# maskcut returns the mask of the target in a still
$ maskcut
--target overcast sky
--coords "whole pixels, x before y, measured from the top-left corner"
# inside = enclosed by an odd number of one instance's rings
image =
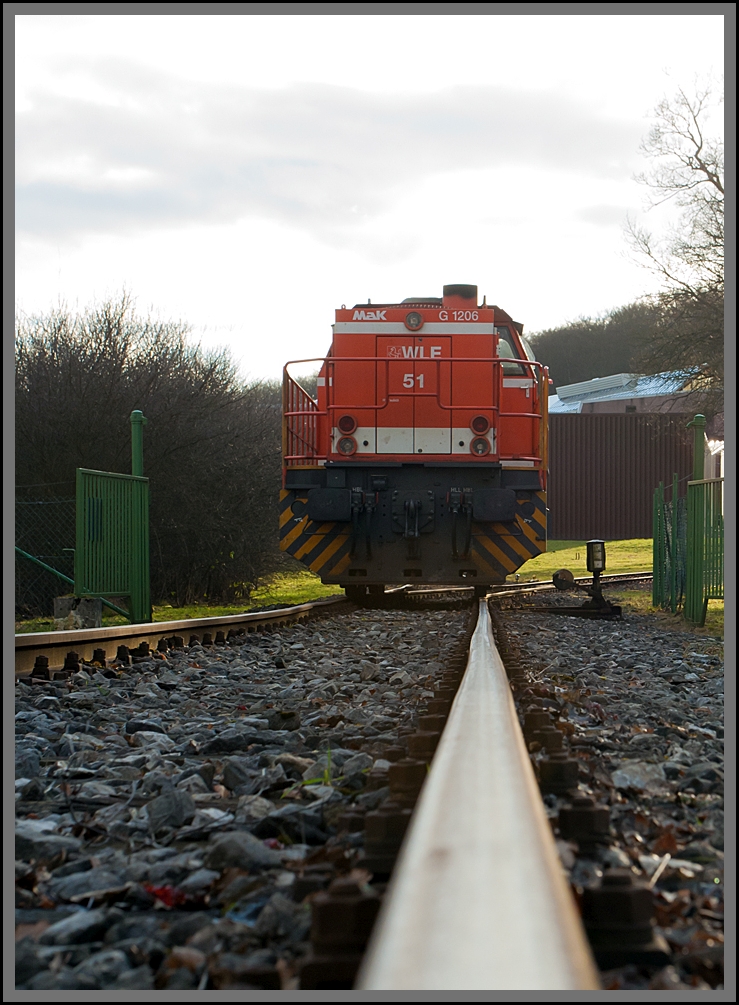
[[[128,287],[142,309],[189,321],[205,345],[229,345],[246,375],[277,376],[284,361],[325,353],[335,306],[440,295],[443,283],[471,283],[533,331],[625,304],[653,288],[650,276],[629,259],[622,229],[627,215],[641,216],[645,193],[632,176],[645,166],[638,149],[659,99],[723,72],[723,17],[716,15],[665,15],[373,15],[24,15],[17,17],[17,304],[22,311],[45,310],[61,299],[78,306]],[[669,207],[645,216],[658,232],[675,212]]]

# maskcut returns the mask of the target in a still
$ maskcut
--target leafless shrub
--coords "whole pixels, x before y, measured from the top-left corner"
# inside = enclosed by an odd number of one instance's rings
[[[170,601],[179,605],[207,599],[217,602],[246,598],[262,577],[278,566],[276,506],[280,477],[280,389],[276,383],[241,383],[227,351],[206,352],[191,342],[189,325],[137,314],[130,294],[124,294],[76,313],[63,305],[45,314],[19,317],[16,326],[16,471],[18,484],[71,481],[76,467],[130,472],[130,411],[141,408],[149,421],[145,429],[145,473],[151,480],[152,597],[157,601]]]

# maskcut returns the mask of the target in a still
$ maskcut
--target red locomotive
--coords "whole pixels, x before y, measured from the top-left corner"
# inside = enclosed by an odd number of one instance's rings
[[[414,583],[485,586],[503,581],[527,560],[546,550],[547,372],[534,358],[522,334],[523,327],[497,306],[477,305],[477,286],[450,285],[443,288],[443,298],[411,298],[396,304],[363,304],[337,310],[331,349],[320,365],[315,399],[284,370],[283,399],[283,486],[280,505],[280,546],[330,583],[338,584],[354,597],[383,592],[385,584]]]

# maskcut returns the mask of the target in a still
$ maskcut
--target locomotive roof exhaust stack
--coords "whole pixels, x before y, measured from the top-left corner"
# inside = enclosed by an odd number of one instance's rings
[[[443,300],[444,306],[453,307],[461,307],[469,309],[472,306],[477,306],[478,289],[476,285],[458,284],[443,286]]]

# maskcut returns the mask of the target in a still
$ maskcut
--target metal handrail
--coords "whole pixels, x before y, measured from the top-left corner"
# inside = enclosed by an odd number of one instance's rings
[[[287,439],[289,435],[301,440],[298,431],[288,428],[287,419],[326,417],[347,407],[329,402],[331,379],[327,377],[326,392],[327,400],[325,409],[321,409],[288,372],[291,365],[320,362],[325,373],[337,363],[383,363],[388,367],[392,364],[447,364],[451,368],[454,363],[483,363],[498,367],[494,396],[497,401],[478,405],[444,403],[440,396],[440,386],[434,391],[402,390],[392,391],[392,398],[435,398],[437,405],[444,412],[472,412],[485,411],[494,413],[496,422],[504,418],[530,418],[537,422],[540,455],[505,455],[509,459],[529,459],[542,463],[546,452],[546,426],[547,398],[546,367],[540,362],[499,357],[453,357],[396,359],[384,356],[327,357],[288,361],[283,368],[283,461],[288,462],[319,458],[316,444],[305,443],[310,453],[295,454],[287,451]],[[503,364],[511,362],[522,368],[527,368],[533,385],[536,389],[536,400],[540,407],[536,412],[502,411],[499,401],[504,377]],[[311,408],[294,410],[288,407],[288,386],[293,387],[307,397],[311,404]],[[391,400],[391,391],[381,399],[371,404],[356,406],[360,409],[379,412],[388,407]],[[384,378],[389,385],[389,368]],[[326,458],[329,453],[319,455]]]
[[[452,357],[399,359],[383,356],[331,357],[289,361],[283,368],[285,377],[300,387],[298,383],[288,372],[288,367],[295,364],[322,361],[324,366],[332,367],[337,363],[357,363],[370,362],[399,365],[403,363],[414,364],[445,364],[451,366],[455,364],[483,363],[500,367],[500,380],[505,377],[501,367],[507,363],[513,363],[518,366],[531,368],[531,375],[528,379],[533,381],[541,398],[542,390],[540,383],[545,365],[538,362],[500,357]],[[489,404],[474,405],[464,404],[446,404],[440,400],[438,391],[428,391],[408,390],[388,392],[382,402],[356,406],[361,409],[378,411],[387,407],[391,397],[436,397],[439,408],[449,411],[497,411],[501,416],[542,418],[542,412],[523,413],[519,412],[508,413],[500,412],[499,405]],[[331,410],[343,409],[347,406],[326,403],[327,411],[311,409],[309,413],[297,412],[289,412],[285,414],[296,415],[300,414],[325,415]]]
[[[597,990],[601,986],[574,902],[563,872],[518,722],[505,669],[495,648],[487,604],[483,599],[471,645],[468,665],[437,749],[356,985],[363,991],[447,990],[495,990],[518,991]]]

